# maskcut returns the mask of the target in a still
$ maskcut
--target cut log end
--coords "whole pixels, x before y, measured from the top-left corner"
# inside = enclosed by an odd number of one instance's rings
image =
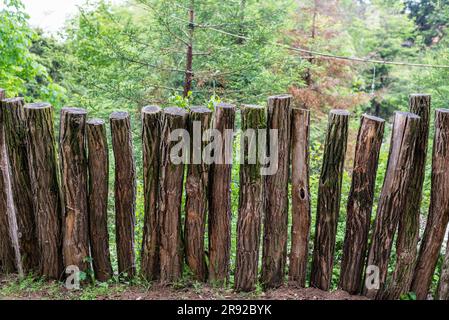
[[[365,114],[361,116],[363,117],[363,118],[368,120],[371,121],[378,123],[385,123],[385,120],[379,117],[378,117],[371,115]]]
[[[348,117],[350,116],[350,112],[346,110],[340,109],[334,109],[330,111],[330,115],[333,116],[339,116]]]
[[[187,111],[184,109],[177,107],[167,107],[169,108],[165,108],[163,111],[166,116],[177,117],[184,117],[187,115]]]
[[[61,114],[74,114],[87,115],[87,110],[82,108],[72,107],[65,107],[61,109]]]
[[[201,106],[193,106],[195,107],[191,107],[190,110],[191,114],[211,114],[212,112],[213,111],[205,107]]]
[[[113,112],[110,116],[110,121],[118,121],[125,120],[129,118],[129,113],[127,112],[121,111],[117,111],[119,112]]]
[[[142,108],[142,114],[157,114],[161,112],[163,110],[158,106],[146,106]]]
[[[28,103],[30,104],[26,104],[24,107],[25,110],[40,110],[45,109],[52,108],[51,104],[47,103]]]
[[[89,126],[98,127],[96,126],[101,127],[105,125],[105,121],[100,119],[92,119],[90,120],[89,120],[85,123]]]

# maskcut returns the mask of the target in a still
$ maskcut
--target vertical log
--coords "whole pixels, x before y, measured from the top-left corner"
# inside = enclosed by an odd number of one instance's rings
[[[238,291],[251,291],[255,289],[257,282],[259,254],[261,221],[263,216],[264,201],[263,184],[263,177],[261,174],[261,165],[259,157],[259,135],[262,135],[262,129],[266,129],[266,123],[265,108],[258,106],[244,105],[241,112],[242,118],[242,130],[243,134],[241,144],[240,185],[239,210],[237,229],[237,250],[235,276],[235,289]]]
[[[442,266],[440,278],[439,283],[437,290],[437,299],[442,300],[449,300],[449,240],[446,246],[446,251],[444,261]]]
[[[392,277],[385,294],[384,298],[389,299],[399,299],[401,295],[409,292],[413,278],[413,274],[416,264],[419,235],[420,221],[420,210],[425,172],[429,131],[431,95],[410,95],[410,112],[416,114],[421,118],[414,152],[414,161],[411,169],[414,173],[411,178],[410,185],[406,193],[405,208],[399,222],[399,226],[396,247],[396,264]]]
[[[186,185],[186,201],[185,210],[186,214],[185,223],[185,250],[187,263],[195,278],[199,281],[206,281],[207,277],[207,267],[205,259],[204,240],[205,242],[205,227],[208,209],[208,182],[209,166],[204,161],[202,155],[202,151],[206,145],[206,141],[202,139],[203,134],[210,128],[212,112],[206,108],[197,107],[191,109],[188,122],[190,136],[193,142],[190,149],[190,159],[187,176]]]
[[[160,233],[160,279],[162,283],[171,283],[180,279],[182,275],[183,263],[182,231],[181,224],[181,213],[184,173],[184,163],[173,163],[171,156],[171,149],[179,143],[170,138],[178,138],[173,135],[175,130],[187,128],[187,112],[181,108],[172,107],[164,109],[163,118],[160,152],[161,156],[159,176],[159,203],[158,214]]]
[[[228,104],[220,104],[215,108],[214,129],[221,133],[222,139],[221,150],[215,150],[218,154],[217,160],[210,168],[209,218],[209,281],[216,283],[224,283],[229,281],[229,272],[231,241],[231,179],[232,167],[233,133],[235,122],[235,106]]]
[[[367,251],[372,209],[374,197],[376,177],[379,157],[384,131],[384,120],[373,116],[363,115],[361,120],[361,124],[359,129],[355,153],[354,166],[352,174],[352,182],[347,205],[347,210],[346,231],[343,250],[339,287],[351,294],[360,294],[362,286],[363,273]]]
[[[87,160],[85,144],[87,111],[83,109],[67,107],[61,110],[60,135],[60,152],[62,192],[64,200],[64,214],[63,247],[64,267],[77,266],[79,270],[84,272],[90,267],[87,259],[89,255],[88,201],[87,196],[88,193]]]
[[[291,245],[289,275],[289,281],[294,284],[300,287],[305,287],[307,270],[311,219],[311,211],[309,179],[309,142],[310,120],[310,114],[309,110],[293,108],[292,111],[291,141],[292,181],[292,216],[291,239]]]
[[[96,279],[103,282],[109,280],[113,274],[110,258],[109,245],[108,220],[109,163],[108,147],[105,122],[102,120],[95,119],[87,121],[88,168],[89,178],[88,204],[89,216],[89,225],[91,252],[93,263],[93,267]]]
[[[287,252],[288,230],[288,189],[290,150],[291,112],[291,107],[290,107],[292,96],[287,95],[274,96],[268,99],[267,130],[277,130],[277,140],[278,155],[276,160],[278,165],[278,169],[276,173],[265,177],[265,214],[264,225],[263,248],[261,282],[265,289],[280,287],[284,281]],[[269,131],[267,142],[267,150],[271,153],[270,147],[273,143],[274,135]]]
[[[142,108],[142,129],[143,163],[145,211],[144,222],[143,238],[141,254],[141,272],[144,278],[150,281],[158,279],[160,272],[159,253],[160,239],[160,232],[158,222],[158,205],[159,179],[160,143],[161,127],[162,109],[156,106],[150,106]]]
[[[447,195],[449,194],[449,169],[449,110],[438,109],[435,114],[435,132],[433,150],[432,173],[432,181],[430,207],[427,222],[414,274],[411,291],[416,293],[417,299],[427,299],[428,292],[431,284],[449,220],[449,199]]]
[[[347,146],[349,112],[342,110],[331,110],[329,117],[328,131],[325,144],[323,164],[320,178],[318,196],[318,203],[313,257],[311,275],[311,286],[325,291],[330,290],[334,261],[334,256],[337,227],[339,215],[342,183],[344,163]]]
[[[25,119],[28,133],[27,137],[28,143],[28,150],[29,164],[35,214],[37,234],[40,256],[40,267],[39,274],[50,279],[58,279],[62,277],[63,269],[62,242],[62,207],[58,174],[59,167],[57,161],[56,141],[54,130],[53,109],[51,105],[44,103],[37,103],[33,104],[28,104],[24,107]]]
[[[113,150],[115,161],[115,200],[116,222],[116,234],[118,265],[118,270],[121,275],[128,279],[135,277],[135,261],[134,238],[135,223],[136,177],[135,165],[133,153],[132,137],[130,115],[126,112],[115,112],[110,115],[110,120]]]
[[[16,213],[18,228],[18,235],[20,247],[20,254],[25,272],[38,271],[39,267],[40,255],[35,226],[35,219],[29,170],[27,145],[26,134],[26,127],[24,123],[24,102],[23,98],[15,98],[2,100],[2,107],[5,135],[5,140],[7,148],[7,156],[10,166],[12,194]]]
[[[391,140],[387,169],[378,205],[377,214],[371,240],[370,248],[367,261],[367,266],[378,267],[378,285],[367,288],[366,283],[364,287],[364,294],[371,298],[381,299],[384,292],[388,269],[388,265],[393,241],[400,217],[405,208],[406,193],[410,184],[410,181],[413,174],[412,167],[416,140],[420,123],[420,117],[414,114],[406,112],[396,112],[394,122]]]

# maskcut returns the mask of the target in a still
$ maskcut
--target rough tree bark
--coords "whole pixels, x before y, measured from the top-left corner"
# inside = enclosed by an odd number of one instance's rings
[[[205,257],[204,243],[205,239],[205,227],[208,209],[208,184],[209,165],[204,162],[202,154],[207,142],[201,138],[210,127],[212,112],[207,108],[201,107],[191,108],[188,125],[190,136],[193,142],[190,148],[190,162],[188,166],[188,170],[186,184],[186,201],[185,210],[186,214],[185,221],[185,247],[186,261],[195,278],[199,281],[207,281],[207,267]]]
[[[266,129],[266,123],[265,108],[259,106],[245,105],[241,108],[242,122],[241,160],[243,160],[240,165],[240,185],[239,210],[237,228],[237,247],[235,277],[235,289],[238,291],[251,291],[255,290],[257,282],[261,226],[261,221],[263,216],[264,202],[263,184],[264,180],[261,171],[261,163],[259,157],[259,135],[263,135],[261,130]]]
[[[311,218],[311,211],[309,177],[309,145],[310,123],[310,114],[309,110],[292,108],[291,145],[292,176],[291,180],[292,186],[292,216],[291,239],[290,265],[289,268],[289,282],[302,288],[306,286],[306,279],[308,259]]]
[[[406,112],[396,112],[393,127],[387,169],[378,205],[377,214],[372,234],[370,247],[367,262],[367,266],[377,267],[379,272],[377,281],[371,282],[369,288],[365,285],[363,289],[363,293],[370,298],[381,299],[384,292],[388,269],[389,260],[394,237],[399,221],[401,214],[404,212],[406,195],[413,173],[412,168],[414,153],[414,149],[420,124],[420,117],[414,114]],[[367,273],[367,277],[372,275]]]
[[[438,287],[437,292],[437,299],[442,300],[449,300],[449,240],[446,246],[446,252],[442,268]]]
[[[171,156],[173,147],[186,141],[177,142],[172,140],[180,137],[176,136],[171,137],[176,129],[187,129],[187,112],[181,108],[169,107],[164,110],[163,117],[160,152],[161,157],[159,175],[159,203],[158,214],[160,233],[160,279],[162,283],[171,283],[179,280],[182,275],[183,263],[183,251],[182,238],[181,215],[184,173],[184,162],[178,163],[174,162]]]
[[[149,281],[158,280],[160,272],[159,253],[160,239],[160,232],[158,222],[158,206],[159,178],[159,164],[160,158],[159,154],[161,129],[162,111],[160,107],[154,106],[147,106],[142,109],[142,129],[143,163],[144,194],[145,204],[144,209],[145,211],[143,236],[141,256],[141,272],[145,279]]]
[[[185,79],[183,95],[184,97],[188,97],[189,93],[192,89],[193,73],[193,46],[195,26],[195,0],[190,0],[189,8],[188,12],[189,16],[188,33],[188,37],[186,57],[186,62]]]
[[[368,240],[371,221],[371,215],[374,197],[376,177],[379,157],[384,131],[385,121],[379,118],[363,114],[357,140],[352,178],[352,183],[347,205],[346,231],[343,250],[339,287],[351,294],[358,294],[361,292],[364,268],[368,244]]]
[[[235,106],[228,104],[220,104],[216,107],[214,121],[214,129],[220,131],[222,138],[222,143],[220,148],[216,151],[215,163],[210,167],[209,210],[209,281],[218,284],[228,282],[229,278],[229,272],[231,241],[231,183],[232,161],[233,139],[233,132],[235,124]]]
[[[405,209],[400,219],[396,247],[396,254],[397,258],[394,272],[385,294],[384,299],[399,299],[401,295],[409,292],[410,290],[416,263],[420,223],[420,210],[425,171],[429,131],[431,95],[410,95],[410,112],[416,114],[421,118],[414,153],[414,161],[411,169],[414,173],[411,178],[410,186],[406,192]]]
[[[431,198],[429,212],[426,226],[414,274],[411,291],[415,292],[417,299],[422,300],[427,299],[428,292],[431,284],[449,220],[449,183],[449,150],[447,146],[449,145],[449,110],[438,109],[435,114],[435,133],[433,145],[432,176]]]
[[[10,167],[12,193],[16,215],[18,228],[18,236],[20,247],[20,254],[23,265],[24,272],[39,271],[40,253],[36,233],[31,184],[29,172],[28,156],[26,134],[26,127],[24,121],[24,102],[23,98],[14,98],[2,100],[2,108],[7,156]]]
[[[318,196],[318,203],[316,223],[314,248],[311,275],[311,286],[327,291],[330,287],[334,262],[334,256],[336,236],[339,214],[344,163],[347,146],[349,112],[342,110],[331,110],[329,117],[329,122],[324,151],[323,165],[320,177]]]
[[[40,256],[40,263],[39,274],[47,278],[54,279],[61,279],[63,271],[62,240],[62,207],[59,181],[58,174],[59,169],[57,159],[56,140],[54,132],[54,122],[53,118],[54,114],[52,106],[45,103],[37,103],[33,104],[27,104],[24,108],[25,121],[28,132],[27,136],[28,146],[28,156],[36,223],[36,227]]]
[[[112,142],[115,161],[115,200],[116,222],[117,255],[118,259],[118,270],[121,276],[130,279],[134,277],[136,269],[135,262],[134,237],[135,224],[136,186],[136,174],[132,141],[131,123],[129,113],[125,112],[115,112],[111,114],[110,119]]]
[[[263,248],[261,281],[264,288],[266,289],[279,287],[283,284],[284,280],[287,251],[288,229],[288,189],[290,150],[291,112],[291,107],[290,107],[292,96],[287,95],[274,96],[268,99],[267,130],[277,130],[277,143],[272,145],[276,145],[278,150],[277,161],[278,169],[276,173],[265,177],[265,214],[264,225]],[[272,132],[268,132],[267,147],[268,152],[274,152],[274,150],[270,150],[271,140],[275,138]]]
[[[105,122],[102,120],[95,119],[87,121],[88,170],[89,176],[88,206],[89,216],[89,225],[91,252],[93,263],[93,267],[96,279],[103,282],[108,280],[112,277],[113,273],[110,257],[109,244],[108,221],[109,162],[109,153],[107,139]]]
[[[87,259],[89,255],[88,201],[87,196],[88,193],[87,160],[85,144],[87,111],[83,109],[66,107],[61,110],[60,135],[60,157],[61,173],[62,195],[64,199],[63,253],[64,261],[64,267],[77,266],[79,270],[84,272],[88,270],[89,266]]]

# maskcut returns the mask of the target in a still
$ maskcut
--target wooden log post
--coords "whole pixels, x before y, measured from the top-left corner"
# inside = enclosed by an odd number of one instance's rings
[[[437,290],[436,298],[439,300],[449,300],[449,242],[448,240],[446,247],[446,251],[443,264],[441,270],[440,278],[439,280],[439,284]]]
[[[260,140],[259,136],[266,133],[262,130],[266,129],[266,112],[264,107],[249,105],[243,105],[241,110],[242,124],[240,178],[239,210],[237,228],[237,247],[236,264],[234,284],[236,291],[251,291],[255,290],[257,282],[261,228],[261,224],[264,208],[263,178],[261,170],[261,162],[259,156]]]
[[[233,138],[233,134],[235,123],[235,105],[221,103],[217,106],[215,110],[214,124],[213,128],[222,135],[221,146],[217,146],[215,161],[210,169],[209,216],[209,282],[216,284],[222,284],[229,281],[229,273],[231,242],[231,185]]]
[[[149,281],[158,280],[160,273],[159,253],[160,239],[160,233],[158,219],[158,199],[159,185],[160,139],[161,131],[162,111],[160,107],[154,106],[147,106],[142,109],[142,133],[144,189],[145,207],[143,237],[141,255],[141,272],[144,278]]]
[[[97,280],[104,282],[108,280],[112,277],[113,273],[110,257],[109,244],[108,221],[108,203],[109,181],[109,153],[106,132],[105,121],[97,119],[87,120],[88,169],[89,177],[88,201],[89,221],[89,231],[91,251],[94,274]]]
[[[311,219],[311,204],[309,178],[309,146],[310,124],[310,110],[292,108],[291,143],[291,156],[292,176],[291,180],[292,186],[292,216],[291,239],[290,265],[289,268],[289,282],[303,289],[306,285],[306,279],[308,260]]]
[[[36,228],[40,255],[40,267],[39,274],[50,279],[60,279],[63,275],[62,236],[62,207],[58,174],[59,169],[57,159],[56,140],[54,131],[53,108],[50,104],[44,103],[26,104],[24,108],[25,121],[27,129],[28,153],[29,165],[36,223]]]
[[[327,135],[324,150],[324,155],[322,169],[319,183],[317,217],[316,220],[315,237],[310,286],[326,291],[330,289],[334,262],[334,256],[337,227],[339,215],[342,183],[345,155],[346,154],[348,133],[348,126],[350,114],[344,110],[331,110],[329,117],[329,121]]]
[[[28,160],[27,139],[26,127],[24,121],[24,98],[14,98],[2,100],[2,108],[7,156],[10,166],[12,195],[16,214],[18,229],[18,238],[20,246],[20,254],[23,265],[24,272],[39,271],[40,254],[39,249],[36,232],[36,224],[34,211]]]
[[[265,212],[262,263],[261,283],[265,289],[280,287],[284,282],[287,253],[288,229],[288,188],[290,153],[291,110],[291,104],[292,96],[288,95],[272,96],[268,99],[267,128],[269,130],[267,142],[267,149],[271,154],[276,152],[269,147],[277,146],[277,155],[270,154],[270,157],[276,157],[277,169],[276,173],[265,176]],[[276,137],[272,130],[276,130],[277,134],[277,141],[273,141]]]
[[[351,294],[358,294],[361,292],[364,268],[368,245],[368,240],[371,222],[371,215],[374,197],[376,177],[380,152],[384,131],[385,121],[379,118],[367,115],[362,115],[361,124],[359,129],[355,153],[354,164],[352,175],[352,182],[347,205],[347,210],[346,229],[341,267],[339,287]]]
[[[428,143],[430,115],[431,95],[410,95],[410,112],[416,114],[421,118],[414,152],[414,161],[412,165],[412,169],[413,173],[410,184],[406,193],[405,209],[400,219],[396,247],[396,263],[392,278],[385,293],[384,298],[392,300],[399,299],[401,295],[409,293],[417,260],[420,223],[421,204],[422,194],[426,168],[426,160]]]
[[[187,112],[183,109],[174,107],[170,107],[163,110],[163,121],[161,131],[161,143],[160,152],[161,156],[159,176],[159,203],[158,214],[160,233],[160,279],[162,283],[167,284],[173,283],[181,278],[183,267],[183,254],[182,235],[181,218],[182,200],[184,176],[184,161],[174,162],[174,156],[180,156],[180,152],[175,152],[175,148],[178,144],[186,146],[183,138],[180,143],[175,139],[179,138],[175,131],[179,129],[187,129]]]
[[[201,107],[195,107],[190,110],[188,126],[190,135],[192,141],[190,149],[190,159],[186,182],[185,226],[184,230],[185,234],[185,251],[187,264],[196,280],[203,282],[207,280],[207,267],[205,257],[205,228],[208,209],[209,165],[204,162],[202,155],[202,151],[206,147],[207,139],[202,139],[210,128],[212,116],[212,111],[207,108]]]
[[[61,175],[62,193],[64,200],[63,251],[64,263],[65,268],[76,266],[80,271],[85,272],[89,269],[89,264],[87,259],[90,255],[89,250],[88,204],[88,171],[86,149],[85,143],[86,131],[86,123],[87,111],[80,108],[65,107],[61,110],[60,133],[60,155]]]
[[[418,258],[414,272],[414,277],[410,291],[415,292],[417,299],[426,300],[433,277],[449,220],[449,199],[447,195],[449,194],[449,169],[449,150],[447,147],[449,144],[449,110],[445,109],[440,109],[435,111],[435,132],[433,148],[432,175],[432,181],[430,207],[426,226],[420,249]]]
[[[387,276],[389,259],[394,238],[401,214],[404,212],[406,195],[413,173],[412,168],[415,146],[420,123],[420,117],[414,114],[406,112],[396,112],[393,127],[388,164],[378,205],[377,214],[371,239],[371,243],[367,261],[367,270],[366,279],[363,290],[363,293],[370,298],[381,299],[384,292]]]
[[[136,270],[135,261],[134,234],[136,218],[135,216],[136,196],[136,172],[133,151],[130,115],[126,112],[115,112],[110,115],[110,120],[113,150],[115,161],[115,202],[116,224],[116,234],[118,265],[118,271],[122,277],[129,279],[134,278]]]

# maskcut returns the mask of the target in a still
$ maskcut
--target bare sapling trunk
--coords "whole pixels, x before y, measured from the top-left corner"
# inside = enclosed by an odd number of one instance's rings
[[[252,291],[256,288],[258,277],[258,271],[259,253],[261,230],[261,223],[263,215],[264,203],[264,195],[263,190],[264,180],[260,169],[262,169],[258,151],[260,147],[259,141],[263,132],[258,130],[266,129],[266,109],[260,106],[244,105],[241,110],[242,120],[241,157],[242,161],[240,167],[240,184],[239,207],[237,230],[237,247],[236,264],[234,284],[237,291]]]
[[[108,280],[112,277],[113,273],[110,257],[109,244],[108,221],[109,162],[109,155],[105,122],[102,120],[95,119],[87,121],[88,170],[89,176],[88,204],[89,216],[89,226],[91,251],[94,274],[96,279],[104,282]]]
[[[430,207],[427,222],[416,265],[413,282],[410,290],[416,294],[417,299],[422,300],[427,299],[430,288],[444,238],[449,219],[449,199],[446,194],[449,194],[449,169],[449,150],[447,147],[449,144],[449,110],[440,109],[435,112],[435,132],[433,148],[431,194]]]
[[[201,107],[196,107],[190,109],[189,119],[188,123],[190,136],[193,142],[190,147],[190,161],[188,168],[186,183],[185,228],[185,251],[187,264],[196,280],[203,282],[207,280],[207,267],[205,257],[205,228],[208,209],[209,167],[205,162],[202,156],[202,151],[206,146],[208,140],[202,138],[210,127],[212,116],[212,111],[207,108]]]
[[[274,174],[265,176],[265,210],[261,282],[265,289],[280,287],[284,282],[287,253],[288,229],[288,188],[290,153],[291,109],[291,104],[292,96],[288,95],[271,96],[268,101],[267,126],[268,132],[267,147],[267,151],[273,158],[275,151],[269,147],[277,147],[277,156],[275,160],[277,163],[277,170]],[[277,135],[273,133],[277,131]]]
[[[222,139],[221,145],[214,150],[215,162],[210,168],[209,209],[209,282],[216,284],[222,284],[228,282],[229,278],[229,273],[231,242],[231,183],[233,144],[233,134],[235,123],[235,106],[228,104],[220,104],[215,108],[214,129],[221,133]]]
[[[363,273],[368,246],[368,242],[371,220],[371,214],[373,205],[377,170],[380,152],[384,131],[385,121],[379,118],[367,115],[362,115],[361,124],[359,129],[355,153],[354,164],[352,175],[352,182],[347,205],[347,210],[346,229],[341,267],[339,287],[351,294],[360,294],[362,286]]]
[[[316,222],[314,247],[310,286],[326,291],[330,289],[331,282],[334,263],[334,257],[337,227],[339,215],[342,182],[345,156],[347,147],[349,112],[342,110],[331,110],[329,117],[329,121],[327,135],[324,150],[324,156],[321,174],[319,183],[317,215]]]
[[[89,253],[88,201],[88,168],[85,142],[86,134],[86,125],[87,111],[83,109],[66,107],[61,110],[60,137],[60,155],[61,175],[62,193],[64,200],[63,252],[64,262],[64,266],[68,271],[74,266],[85,272],[91,267],[88,261]]]
[[[115,161],[115,202],[116,224],[116,234],[118,265],[119,274],[125,278],[130,279],[134,277],[136,272],[135,259],[134,236],[135,225],[136,219],[135,215],[136,197],[136,172],[133,151],[130,115],[126,112],[115,112],[111,114],[110,119],[112,142]]]
[[[449,300],[449,240],[446,246],[446,251],[443,264],[441,270],[440,278],[439,283],[437,290],[437,299],[442,300]]]
[[[388,271],[388,267],[393,241],[400,218],[405,209],[405,200],[408,198],[406,193],[411,182],[412,175],[416,173],[412,170],[416,141],[420,124],[420,117],[414,114],[406,112],[396,112],[393,127],[387,169],[378,205],[377,214],[371,239],[371,243],[367,260],[367,270],[363,293],[370,298],[381,299],[384,293]]]
[[[292,186],[292,216],[291,239],[291,246],[289,272],[289,282],[303,289],[306,285],[306,280],[308,260],[311,219],[311,203],[309,179],[309,145],[310,123],[310,114],[309,110],[292,108],[291,143],[292,176],[291,180]]]
[[[160,232],[158,218],[158,201],[159,183],[160,141],[161,131],[162,111],[160,107],[154,106],[147,106],[142,109],[142,129],[143,163],[144,194],[145,204],[144,208],[145,212],[144,218],[143,237],[141,255],[141,272],[143,277],[149,281],[158,280],[160,273],[159,253],[160,239]]]
[[[26,104],[24,108],[25,121],[27,129],[28,153],[29,165],[35,214],[37,236],[38,240],[40,256],[40,263],[39,274],[50,279],[60,279],[63,275],[62,229],[62,207],[58,172],[59,168],[57,160],[56,140],[54,130],[54,114],[52,105],[44,103]]]

